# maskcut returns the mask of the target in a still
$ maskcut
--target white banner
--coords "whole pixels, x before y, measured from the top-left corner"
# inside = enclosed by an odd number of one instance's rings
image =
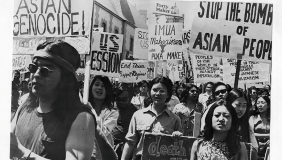
[[[27,69],[30,63],[32,63],[32,60],[30,55],[13,55],[12,64],[12,69],[14,70],[18,70],[22,73],[28,72],[28,69]]]
[[[98,32],[93,32],[93,42],[91,52],[92,56],[91,63],[91,69],[90,73],[96,75],[104,75],[110,77],[119,77],[120,68],[121,56],[123,40],[123,35],[119,34],[115,34],[103,32],[104,33]]]
[[[182,16],[176,2],[172,1],[159,1],[155,3],[153,2],[151,2],[155,4],[151,6],[148,7],[151,7],[152,12],[158,14],[174,16]]]
[[[241,65],[239,78],[238,83],[248,83],[265,82],[269,81],[269,70],[270,64],[256,62],[254,61],[241,61]],[[237,60],[235,59],[231,59],[223,58],[223,81],[226,83],[234,83],[235,79],[236,68]]]
[[[208,55],[204,55],[192,54],[192,59],[194,78],[194,82],[198,83],[202,83],[209,82],[209,81],[216,82],[221,80],[220,71],[220,66],[219,61],[220,63],[220,58],[218,57]]]
[[[148,59],[149,61],[168,60],[182,60],[183,58],[182,45],[182,38],[183,30],[182,32],[183,24],[181,23],[166,23],[162,24],[149,24],[149,48]]]
[[[13,33],[14,37],[51,37],[74,36],[90,36],[90,30],[93,1],[89,0],[54,0],[50,1],[38,0],[14,0],[14,17],[13,15],[14,24]]]
[[[135,28],[134,45],[133,57],[139,59],[143,59],[147,60],[148,58],[148,48],[149,44],[148,39],[148,30],[139,28]]]
[[[194,53],[199,54],[203,54],[228,58],[236,58],[238,53],[243,55],[243,60],[255,61],[267,63],[271,63],[272,51],[272,33],[273,11],[273,4],[259,3],[224,2],[214,2],[202,1],[198,3],[192,27],[192,32],[190,44],[190,50]]]
[[[133,61],[123,60],[122,62],[121,60],[120,71],[120,75],[119,80],[120,82],[135,83],[144,80],[152,80],[154,77],[154,62],[142,61]]]

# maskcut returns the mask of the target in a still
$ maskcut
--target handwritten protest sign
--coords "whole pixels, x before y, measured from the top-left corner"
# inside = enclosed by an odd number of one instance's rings
[[[153,79],[154,71],[154,66],[151,66],[151,68],[149,63],[153,63],[154,62],[142,61],[135,61],[123,60],[122,62],[121,60],[120,71],[120,76],[119,78],[120,82],[134,83],[138,82],[142,80],[149,80]]]
[[[238,83],[247,83],[264,82],[269,81],[269,69],[270,65],[265,63],[261,63],[253,61],[242,61],[241,64],[240,73]],[[224,82],[229,83],[234,82],[236,69],[237,60],[235,59],[231,59],[223,58],[223,80]]]
[[[193,68],[194,78],[194,82],[200,83],[204,83],[210,81],[220,81],[220,70],[219,61],[220,63],[219,57],[217,57],[209,55],[204,55],[192,54],[192,58],[193,64],[192,62]]]
[[[148,39],[148,30],[139,28],[135,28],[134,45],[133,57],[139,59],[146,59],[147,61],[148,57],[148,48],[149,44]]]
[[[182,61],[175,60],[173,61],[168,61],[167,63],[167,67],[166,67],[168,75],[168,76],[173,82],[178,81],[180,81],[186,77],[186,74],[184,66],[182,62]]]
[[[177,3],[176,2],[162,1],[158,1],[158,2],[151,6],[150,9],[153,13],[157,14],[161,14],[173,16],[182,16],[179,9],[178,8],[180,7],[177,7]]]
[[[73,36],[85,36],[90,35],[90,26],[92,9],[92,5],[93,1],[89,0],[56,0],[48,1],[18,0],[14,0],[14,17],[13,15],[14,24],[13,33],[14,37],[37,37],[41,36],[50,37]]]
[[[229,58],[236,58],[238,53],[243,55],[243,60],[256,61],[267,63],[271,63],[272,55],[272,32],[273,10],[273,4],[259,3],[224,2],[215,2],[201,1],[196,9],[196,13],[194,19],[192,27],[192,32],[190,44],[190,49],[193,53],[224,57]]]
[[[13,55],[12,64],[12,69],[14,70],[18,70],[22,73],[28,72],[28,68],[27,70],[29,64],[32,63],[32,60],[30,55]]]
[[[181,137],[178,139],[171,138],[173,137],[169,135],[159,135],[148,133],[146,133],[145,136],[144,143],[143,147],[142,160],[148,160],[152,159],[157,160],[189,160],[190,158],[191,150],[193,143],[196,139],[192,137]]]
[[[168,60],[182,60],[183,58],[182,45],[182,25],[184,24],[178,23],[166,23],[162,24],[149,24],[149,44],[148,59],[149,61]]]
[[[90,67],[91,69],[90,74],[101,75],[105,75],[111,77],[119,77],[120,68],[121,56],[123,39],[123,35],[119,34],[115,34],[103,32],[93,32],[93,41],[91,51],[92,57]]]

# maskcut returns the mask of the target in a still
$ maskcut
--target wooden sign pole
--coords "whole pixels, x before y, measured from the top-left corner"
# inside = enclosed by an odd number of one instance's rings
[[[237,89],[238,87],[238,83],[240,71],[242,56],[242,54],[237,54],[237,59],[236,72],[235,76],[234,89]]]

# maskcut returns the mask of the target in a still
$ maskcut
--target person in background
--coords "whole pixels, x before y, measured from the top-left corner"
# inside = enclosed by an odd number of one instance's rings
[[[206,103],[210,95],[211,97],[212,93],[212,88],[214,84],[213,82],[209,82],[205,83],[204,87],[205,93],[201,93],[199,96],[198,100],[204,107],[204,111],[207,107],[207,104]]]
[[[115,127],[117,125],[117,121],[119,114],[118,110],[114,108],[113,101],[114,103],[112,85],[108,77],[98,75],[96,76],[95,76],[91,83],[89,87],[89,97],[88,102],[90,103],[97,114],[97,126],[98,130],[102,133],[111,146],[114,147],[114,141],[112,135],[112,131]]]
[[[235,110],[230,103],[226,102],[222,99],[217,102],[213,103],[213,104],[208,111],[207,115],[205,118],[206,126],[202,135],[194,142],[192,147],[191,152],[190,160],[209,160],[213,159],[218,160],[247,160],[248,158],[246,147],[244,143],[242,143],[237,135],[238,125],[238,120],[237,115]]]
[[[26,101],[19,107],[11,125],[10,144],[10,158],[15,157],[23,159],[42,160],[48,159],[65,160],[90,160],[92,153],[94,144],[96,123],[95,118],[90,109],[80,102],[78,94],[79,90],[76,77],[76,71],[80,63],[80,56],[76,49],[67,43],[62,41],[56,41],[52,42],[45,42],[38,46],[31,64],[29,66],[29,70],[31,74],[30,82],[32,82],[31,91]]]
[[[177,97],[178,96],[172,95],[170,100],[171,101],[167,102],[167,106],[170,111],[173,111],[174,107],[181,102],[179,100]]]
[[[121,158],[122,151],[124,144],[126,141],[125,137],[128,131],[129,124],[132,117],[135,111],[136,113],[137,109],[130,101],[133,95],[133,88],[128,85],[130,84],[124,83],[120,83],[117,89],[116,90],[116,107],[118,108],[119,112],[119,116],[117,122],[117,126],[113,129],[112,133],[114,140],[115,150],[118,156],[118,159],[120,160]]]
[[[11,99],[11,122],[14,117],[19,105],[18,100],[19,100],[20,94],[17,88],[16,82],[15,84],[12,80],[12,84]]]
[[[251,86],[248,91],[249,91],[248,94],[249,92],[248,97],[249,95],[249,100],[250,102],[248,103],[251,103],[252,107],[251,106],[250,111],[254,111],[255,109],[255,102],[258,97],[258,90],[255,86]]]
[[[258,94],[259,98],[261,96],[268,96],[269,98],[270,95],[267,89],[264,88],[260,90]]]
[[[145,108],[144,100],[148,97],[148,85],[149,83],[145,80],[141,80],[143,81],[138,82],[139,93],[136,96],[132,97],[131,103],[136,106],[137,109],[141,109]]]
[[[212,89],[212,93],[211,97],[212,97],[211,101],[206,110],[205,110],[201,119],[201,131],[205,130],[204,129],[205,123],[205,117],[207,113],[207,112],[211,106],[212,106],[214,102],[219,100],[221,99],[225,99],[228,93],[226,84],[225,84],[222,82],[218,82],[214,84]]]
[[[16,70],[14,70],[13,73],[13,82],[16,86],[19,91],[21,87],[20,84],[20,71]]]
[[[183,131],[183,135],[186,136],[193,136],[194,122],[195,111],[196,112],[202,115],[203,110],[203,106],[202,104],[198,102],[198,96],[199,96],[198,92],[198,88],[197,86],[192,84],[188,84],[185,90],[182,92],[181,97],[181,103],[175,106],[173,112],[175,114],[181,119],[181,123]]]
[[[180,99],[182,93],[185,89],[186,87],[185,83],[179,83],[179,84],[176,88],[176,96]]]
[[[264,87],[264,89],[268,90],[268,93],[271,94],[271,86],[268,84],[267,83]]]
[[[250,125],[251,129],[253,129],[259,145],[258,154],[259,160],[263,159],[267,148],[270,144],[270,100],[268,96],[261,96],[263,97],[259,97],[255,102],[255,110],[249,120]]]
[[[22,81],[21,86],[21,95],[19,101],[19,106],[23,104],[26,99],[28,98],[30,90],[29,84],[30,84],[29,78],[26,78],[26,79]]]
[[[139,110],[134,113],[130,123],[128,132],[126,136],[126,142],[123,151],[121,160],[128,160],[133,158],[135,160],[140,160],[142,155],[145,133],[156,133],[169,134],[175,136],[182,136],[182,131],[181,122],[178,116],[174,115],[167,107],[165,103],[169,101],[172,94],[172,84],[171,80],[165,77],[156,77],[150,82],[149,86],[149,90],[150,96],[152,100],[152,104],[146,108]]]
[[[239,127],[238,130],[241,142],[250,143],[253,148],[252,153],[252,160],[256,160],[257,158],[258,144],[256,139],[254,133],[253,129],[250,127],[249,122],[249,108],[251,107],[247,100],[247,97],[245,93],[241,90],[237,89],[234,89],[227,95],[226,100],[227,102],[232,103],[230,104],[234,107],[238,117],[238,123]]]

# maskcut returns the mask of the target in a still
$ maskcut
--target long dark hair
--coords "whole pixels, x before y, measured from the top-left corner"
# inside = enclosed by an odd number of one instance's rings
[[[230,103],[223,100],[218,100],[220,101],[217,101],[212,105],[207,114],[205,120],[205,125],[203,134],[200,136],[204,138],[204,140],[208,141],[212,140],[213,136],[212,118],[216,107],[224,105],[230,113],[232,118],[232,122],[231,127],[226,137],[226,141],[228,148],[231,153],[231,156],[233,156],[237,154],[240,150],[240,144],[238,134],[238,119],[237,114],[235,110]]]
[[[188,84],[185,89],[182,93],[180,97],[180,102],[185,103],[186,103],[189,98],[189,92],[192,88],[196,88],[197,91],[199,91],[199,89],[196,85],[192,84]],[[197,100],[198,102],[198,99]]]
[[[102,81],[104,85],[106,93],[106,96],[104,100],[103,104],[105,104],[107,108],[112,109],[113,107],[113,102],[114,98],[113,93],[113,87],[108,77],[99,75],[96,75],[92,81],[89,88],[89,95],[88,102],[90,102],[93,107],[95,107],[93,94],[92,92],[92,88],[96,80],[98,80],[98,79]]]
[[[71,111],[83,104],[80,102],[79,95],[79,87],[77,81],[77,80],[74,74],[59,64],[55,63],[61,70],[61,79],[58,85],[56,90],[57,92],[57,97],[53,103],[52,104],[53,109],[54,107],[54,112],[57,117],[63,120],[68,116]],[[75,70],[79,67],[80,63],[80,58],[79,54],[76,49],[67,43],[62,41],[54,41],[50,42],[45,42],[37,47],[37,50],[44,50],[60,57],[69,63],[73,66]],[[25,107],[30,111],[38,107],[39,103],[37,96],[35,96],[30,90],[29,96],[25,102],[23,104],[23,108],[26,108]]]
[[[186,87],[185,83],[180,83],[176,86],[175,91],[176,91],[176,95],[180,100],[181,97],[182,96],[178,94],[177,90],[181,87],[183,88],[183,92],[186,88]]]
[[[250,142],[249,131],[249,124],[248,120],[249,116],[249,110],[251,107],[251,105],[247,98],[247,95],[242,91],[238,89],[232,89],[228,95],[227,94],[226,101],[227,101],[231,104],[237,99],[242,97],[246,100],[247,104],[247,106],[246,110],[244,114],[241,118],[238,118],[238,125],[240,126],[241,130],[240,129],[239,133],[241,137],[241,141],[242,140],[245,142]]]
[[[263,98],[266,102],[269,107],[267,108],[266,115],[269,122],[270,122],[270,111],[271,113],[270,108],[271,108],[270,105],[271,107],[270,102],[270,98],[267,96],[261,96],[257,98],[255,102],[255,110],[252,115],[257,116],[260,112],[258,110],[257,106],[257,102],[259,98]]]

